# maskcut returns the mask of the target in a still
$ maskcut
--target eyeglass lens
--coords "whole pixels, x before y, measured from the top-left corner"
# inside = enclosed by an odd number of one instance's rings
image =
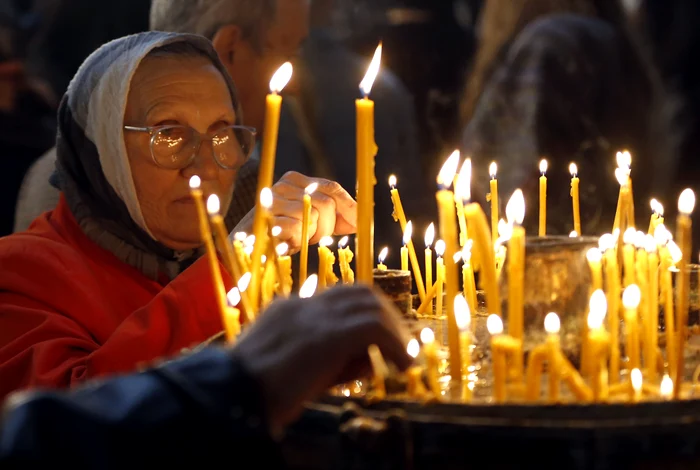
[[[161,129],[154,134],[151,140],[151,147],[154,158],[159,165],[170,168],[183,168],[191,162],[198,148],[202,137],[192,128],[184,126],[173,126]],[[214,157],[222,167],[232,169],[238,168],[243,165],[252,152],[254,144],[254,135],[249,129],[240,127],[228,127],[218,131],[210,138]]]

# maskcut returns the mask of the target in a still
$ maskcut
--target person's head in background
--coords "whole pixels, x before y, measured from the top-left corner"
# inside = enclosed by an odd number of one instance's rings
[[[294,60],[309,31],[309,0],[153,0],[150,18],[150,30],[199,34],[210,39],[238,88],[245,124],[256,128],[262,134],[265,114],[265,97],[269,92],[269,82],[276,70],[285,62]]]
[[[623,20],[621,8],[616,0],[485,0],[477,26],[477,51],[469,76],[461,108],[462,125],[467,125],[473,114],[477,103],[490,77],[506,53],[510,45],[522,30],[536,20],[547,15],[561,13],[570,13],[597,17],[615,24],[621,24]]]

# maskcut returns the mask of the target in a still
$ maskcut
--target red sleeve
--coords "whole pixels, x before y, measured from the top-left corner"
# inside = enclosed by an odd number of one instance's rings
[[[100,321],[114,322],[113,316],[120,306],[103,304],[112,302],[119,303],[119,299],[105,299],[98,292],[105,292],[90,275],[89,269],[76,268],[59,259],[58,263],[31,263],[18,268],[20,272],[0,274],[0,398],[15,390],[27,387],[68,387],[90,378],[107,374],[133,371],[142,363],[176,354],[184,347],[188,347],[222,330],[207,261],[205,256],[182,273],[141,308],[123,314],[122,319],[101,345],[95,337],[105,334]],[[20,282],[17,277],[31,272],[35,275]],[[225,285],[230,285],[230,279],[222,267]],[[25,288],[7,289],[8,284],[18,286],[28,284]]]

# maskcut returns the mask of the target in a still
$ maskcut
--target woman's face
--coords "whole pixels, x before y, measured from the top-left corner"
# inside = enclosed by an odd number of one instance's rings
[[[236,117],[230,94],[223,76],[207,58],[152,57],[146,59],[140,64],[132,80],[125,113],[124,125],[146,127],[177,124],[189,126],[203,134],[235,123]],[[197,211],[190,194],[189,179],[196,174],[202,179],[202,189],[205,195],[216,194],[222,199],[222,212],[228,208],[238,171],[222,169],[213,159],[211,141],[203,140],[198,153],[190,166],[180,170],[165,169],[157,165],[152,158],[150,148],[150,134],[143,132],[126,132],[124,137],[136,191],[146,225],[157,240],[164,245],[175,250],[187,250],[201,245]]]

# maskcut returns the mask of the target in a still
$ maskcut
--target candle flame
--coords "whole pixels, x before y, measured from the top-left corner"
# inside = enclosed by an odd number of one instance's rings
[[[663,205],[659,202],[657,200],[657,206],[656,211],[659,217],[663,217],[664,215],[665,210]]]
[[[305,190],[305,194],[310,196],[311,195],[318,189],[319,184],[316,182],[314,182],[306,187]]]
[[[640,393],[642,389],[643,381],[643,376],[641,370],[635,367],[630,373],[630,379],[633,389],[636,393]]]
[[[575,231],[571,231],[569,235],[570,238],[578,238],[579,236],[579,234]]]
[[[426,247],[427,248],[431,247],[434,241],[435,233],[435,228],[434,223],[431,223],[427,229],[426,230],[424,239]]]
[[[220,202],[218,196],[214,194],[211,194],[207,200],[207,210],[210,215],[217,215],[220,209]]]
[[[408,355],[415,359],[419,355],[420,349],[420,345],[418,341],[414,338],[412,338],[408,343],[407,347],[407,351]]]
[[[273,237],[278,237],[280,236],[282,232],[282,228],[280,226],[276,226],[271,229],[271,233]]]
[[[629,227],[625,232],[623,236],[623,243],[626,244],[634,244],[635,239],[636,235],[636,229],[633,227]]]
[[[681,214],[685,215],[689,215],[693,212],[696,202],[696,198],[694,192],[690,189],[685,189],[681,194],[679,198],[678,205],[678,209]]]
[[[455,191],[455,200],[469,201],[471,198],[471,184],[472,164],[471,159],[466,159],[462,166],[457,179]]]
[[[412,221],[408,221],[405,228],[403,236],[403,242],[404,246],[407,246],[411,241],[413,232]]]
[[[487,319],[487,329],[491,336],[499,335],[503,333],[503,324],[502,320],[499,316],[495,314],[491,314]]]
[[[286,255],[289,250],[289,245],[286,243],[279,243],[281,244],[277,245],[276,250],[277,256],[281,257]]]
[[[618,168],[622,169],[626,171],[629,171],[632,161],[632,157],[630,152],[626,150],[621,152],[617,152],[616,157]]]
[[[230,306],[232,307],[236,307],[241,301],[241,296],[240,292],[238,288],[235,287],[229,291],[227,295],[227,299]]]
[[[495,161],[491,163],[489,167],[489,173],[491,178],[494,179],[495,179],[497,175],[497,171],[498,167],[496,162]]]
[[[388,255],[388,247],[384,247],[380,252],[378,256],[379,265],[380,264],[384,264],[384,262],[386,258]]]
[[[273,196],[272,192],[270,188],[263,188],[260,193],[260,202],[262,206],[266,209],[270,209],[272,207],[273,201]]]
[[[578,171],[577,164],[572,162],[569,167],[569,171],[573,178],[574,176],[574,179],[577,175]]]
[[[592,293],[589,303],[589,308],[591,312],[596,314],[601,317],[601,323],[603,318],[604,318],[607,312],[607,300],[604,292],[600,288]]]
[[[664,224],[659,224],[656,228],[654,232],[654,238],[658,246],[665,246],[672,238],[671,234],[666,228]]]
[[[465,263],[469,263],[471,260],[471,256],[472,256],[471,252],[473,244],[468,243],[473,241],[472,240],[468,240],[468,241],[463,248],[461,254],[462,259]]]
[[[435,336],[433,330],[429,328],[423,328],[425,329],[421,330],[420,337],[421,341],[424,345],[428,345],[433,344],[435,340]]]
[[[523,222],[525,214],[525,203],[524,196],[521,190],[517,189],[513,194],[506,207],[506,216],[509,223],[521,225]]]
[[[600,312],[594,311],[590,311],[587,320],[588,326],[590,330],[596,330],[602,328],[605,316],[605,313],[601,314]]]
[[[463,260],[462,252],[456,252],[453,256],[453,262],[456,264]]]
[[[444,255],[446,248],[446,244],[443,240],[439,239],[435,244],[435,250],[436,254],[440,257],[444,256]]]
[[[438,176],[437,181],[438,185],[445,188],[449,188],[452,184],[458,168],[461,155],[459,151],[455,150],[447,160],[443,166]]]
[[[382,44],[380,43],[375,51],[375,53],[367,72],[365,76],[360,85],[360,89],[364,97],[368,97],[379,72],[381,63],[382,53]]]
[[[498,225],[498,235],[502,242],[508,241],[512,237],[512,233],[513,229],[512,225],[507,222],[503,219],[500,219]]]
[[[255,243],[256,239],[255,235],[249,235],[243,242],[245,247],[253,247]]]
[[[338,247],[340,248],[344,248],[347,246],[349,239],[349,237],[348,236],[344,236],[343,239],[342,237],[338,243]]]
[[[333,238],[330,236],[325,236],[321,238],[319,242],[319,246],[324,247],[330,247],[334,242]]]
[[[623,293],[622,300],[623,306],[627,309],[635,309],[639,306],[641,299],[641,291],[639,287],[635,284],[629,286],[625,289]]]
[[[651,235],[646,235],[645,238],[644,247],[645,251],[646,251],[651,254],[657,252],[657,247],[655,238]]]
[[[265,265],[267,260],[267,256],[265,255],[261,255],[261,262],[264,266]]]
[[[543,159],[542,159],[539,164],[539,169],[541,174],[544,175],[546,174],[548,168],[548,164],[547,160]]]
[[[615,171],[615,176],[618,182],[621,186],[624,186],[628,184],[629,180],[629,173],[625,170],[621,168],[617,168]]]
[[[240,278],[237,285],[240,292],[245,292],[247,289],[249,285],[252,278],[252,274],[249,272],[247,272]]]
[[[240,242],[241,242],[245,241],[247,237],[247,233],[245,232],[236,232],[234,235],[234,240]]]
[[[191,189],[199,189],[201,185],[201,179],[199,176],[195,175],[191,177],[189,181],[189,185]]]
[[[665,374],[661,382],[660,387],[660,393],[661,397],[667,400],[673,398],[674,386],[673,381],[668,374]]]
[[[254,250],[254,246],[250,245],[252,246],[245,246],[244,249],[244,253],[249,257],[251,256]]]
[[[313,296],[317,288],[318,282],[318,275],[314,274],[309,276],[300,289],[299,293],[299,297],[305,299],[309,298]]]
[[[544,327],[546,332],[550,334],[558,334],[560,331],[561,325],[559,316],[555,312],[551,312],[546,315],[544,322]]]
[[[605,234],[600,237],[599,242],[599,249],[603,252],[614,248],[616,243],[614,234]]]
[[[679,263],[683,259],[683,255],[681,250],[674,240],[670,240],[667,245],[672,261],[674,265]]]
[[[644,232],[640,231],[636,231],[635,234],[634,240],[634,244],[637,249],[642,249],[645,247],[645,243],[646,235]]]
[[[597,263],[602,261],[602,254],[600,249],[596,248],[592,248],[588,250],[586,255],[587,259],[590,263]]]
[[[393,174],[389,176],[388,183],[391,189],[393,189],[396,187],[397,183],[397,177]]]
[[[290,62],[286,62],[276,71],[272,78],[270,82],[270,91],[273,93],[278,94],[284,89],[291,79],[293,72],[293,67]]]
[[[458,294],[454,299],[454,311],[456,323],[458,328],[461,332],[465,332],[469,329],[471,322],[471,316],[469,306],[463,294]]]

